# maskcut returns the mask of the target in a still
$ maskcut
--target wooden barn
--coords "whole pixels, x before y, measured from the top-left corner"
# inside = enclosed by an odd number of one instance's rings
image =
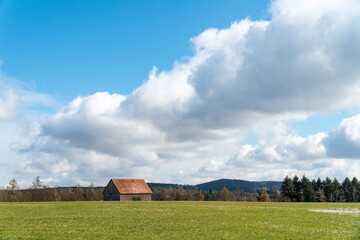
[[[111,179],[103,191],[103,201],[151,201],[151,196],[152,192],[151,190],[143,179]]]

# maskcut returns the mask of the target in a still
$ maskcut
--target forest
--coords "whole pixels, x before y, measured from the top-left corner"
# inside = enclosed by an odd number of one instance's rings
[[[226,185],[219,191],[211,189],[205,191],[197,187],[193,188],[188,186],[177,185],[176,189],[171,186],[161,187],[156,187],[149,185],[153,192],[152,197],[152,201],[238,201],[281,202],[360,202],[360,184],[355,176],[350,180],[347,176],[341,184],[336,178],[332,179],[328,177],[322,180],[320,178],[311,180],[304,176],[301,179],[296,176],[292,178],[286,176],[282,181],[280,190],[275,186],[270,189],[264,187],[260,190],[251,192],[247,192],[240,190],[229,191]],[[98,201],[102,200],[103,187],[94,187],[93,183],[89,187],[84,187],[77,185],[74,187],[62,187],[52,188],[42,183],[41,179],[37,175],[29,189],[20,189],[17,183],[16,179],[12,179],[9,183],[6,189],[0,190],[0,202],[30,202],[53,201]]]
[[[281,189],[281,193],[285,201],[300,202],[360,202],[360,184],[357,178],[353,177],[351,181],[347,176],[341,184],[335,177],[332,181],[330,177],[326,177],[324,181],[319,178],[317,180],[313,179],[311,182],[307,177],[303,176],[300,180],[296,175],[292,179],[287,176],[282,181]]]

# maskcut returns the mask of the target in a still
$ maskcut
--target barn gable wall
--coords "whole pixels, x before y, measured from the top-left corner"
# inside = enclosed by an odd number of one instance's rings
[[[120,193],[116,187],[112,180],[111,180],[105,188],[103,192],[103,200],[106,201],[120,201]]]
[[[110,181],[106,187],[105,188],[103,192],[107,193],[116,194],[120,194],[120,193],[115,185],[111,179]]]

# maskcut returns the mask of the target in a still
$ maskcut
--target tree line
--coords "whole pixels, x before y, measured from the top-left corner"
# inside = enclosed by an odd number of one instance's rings
[[[176,190],[173,187],[156,189],[152,189],[153,192],[152,197],[152,201],[261,201],[265,202],[276,201],[281,201],[281,195],[280,191],[275,186],[268,194],[268,190],[265,188],[257,192],[249,193],[242,190],[233,191],[229,191],[225,186],[219,191],[214,190],[204,191],[198,188],[194,189],[189,188],[184,190],[182,186],[178,186]]]
[[[336,178],[332,179],[328,177],[323,180],[322,181],[319,177],[316,181],[314,178],[311,182],[305,175],[300,179],[295,175],[292,179],[287,176],[283,179],[281,188],[281,192],[283,196],[285,201],[300,202],[360,202],[360,184],[357,178],[355,176],[351,181],[347,176],[341,184]]]
[[[249,193],[242,190],[230,191],[224,186],[220,191],[213,190],[203,191],[198,188],[183,188],[180,184],[176,189],[172,187],[166,188],[152,188],[152,201],[250,201],[273,202],[360,202],[360,183],[355,176],[351,181],[347,176],[341,184],[336,178],[332,179],[328,177],[322,180],[320,178],[311,180],[304,176],[300,180],[296,175],[292,178],[287,176],[283,179],[280,190],[275,186],[270,190],[263,188],[255,192]],[[60,188],[51,188],[41,182],[39,175],[37,176],[29,189],[20,190],[16,180],[12,179],[5,190],[0,190],[0,202],[20,202],[43,201],[101,201],[103,188],[99,188],[95,189],[93,184],[86,188],[84,188],[79,185],[74,187]]]
[[[93,184],[92,184],[84,190],[84,188],[79,185],[74,187],[62,188],[52,188],[42,183],[39,176],[37,176],[32,183],[31,187],[27,189],[20,190],[16,179],[12,179],[7,186],[6,190],[0,190],[0,202],[26,202],[53,201],[98,201],[102,200],[102,189],[95,189]]]
[[[0,190],[0,202],[14,202],[65,201],[98,201],[102,200],[102,194],[103,188],[99,188],[95,189],[93,184],[85,189],[79,185],[74,187],[60,188],[52,188],[42,183],[39,176],[37,176],[29,189],[24,189],[20,190],[16,179],[12,179],[5,190]],[[281,201],[281,196],[280,192],[275,186],[268,195],[267,189],[265,188],[258,192],[250,193],[239,190],[233,192],[224,187],[219,191],[210,189],[209,191],[201,191],[201,189],[184,188],[180,184],[177,189],[171,187],[163,188],[155,188],[151,187],[153,192],[152,197],[152,201]]]
[[[275,185],[270,191],[265,188],[254,193],[248,193],[241,190],[231,192],[224,186],[219,192],[211,190],[203,192],[199,189],[189,189],[185,190],[180,186],[176,190],[170,187],[170,188],[160,190],[154,189],[152,199],[160,201],[193,200],[198,201],[257,201],[268,202],[272,201],[279,202],[360,202],[360,183],[356,177],[354,177],[350,180],[347,176],[341,184],[336,178],[332,179],[327,176],[323,181],[320,178],[311,180],[304,175],[300,180],[296,174],[293,178],[285,177],[282,182],[280,191]]]

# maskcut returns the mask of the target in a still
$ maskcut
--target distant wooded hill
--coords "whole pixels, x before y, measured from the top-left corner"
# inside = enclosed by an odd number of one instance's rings
[[[217,180],[195,185],[183,185],[175,184],[153,183],[147,183],[153,189],[164,189],[172,187],[172,188],[177,189],[181,185],[185,190],[190,189],[200,188],[201,190],[208,191],[211,189],[213,190],[220,191],[224,187],[231,191],[243,190],[245,192],[255,192],[265,187],[270,191],[275,185],[279,190],[281,187],[281,181],[249,181],[234,179],[221,179]]]

